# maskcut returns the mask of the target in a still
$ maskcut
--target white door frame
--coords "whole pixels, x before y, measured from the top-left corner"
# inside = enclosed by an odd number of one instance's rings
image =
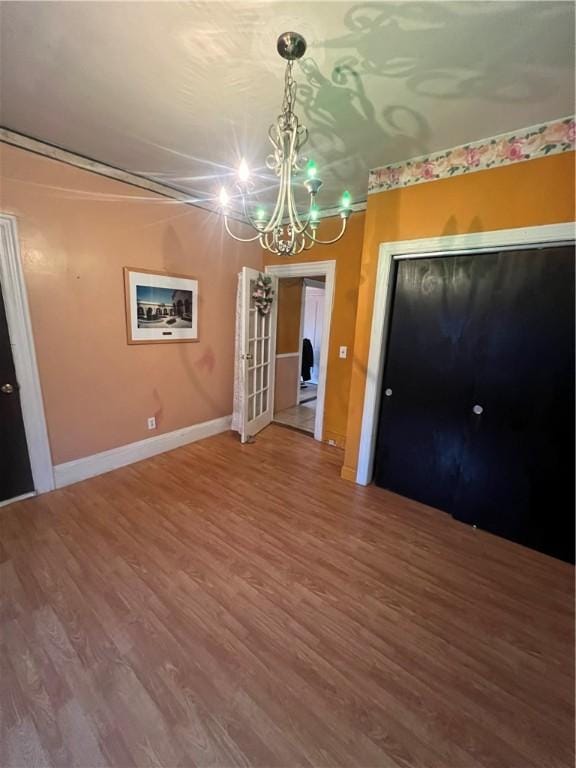
[[[558,224],[412,240],[380,243],[379,254],[364,401],[356,480],[357,484],[366,485],[371,482],[373,474],[374,456],[383,372],[385,367],[387,334],[393,289],[393,262],[399,259],[478,253],[489,251],[575,241],[575,223]]]
[[[26,289],[20,254],[17,221],[13,215],[0,214],[0,285],[4,302],[16,375],[20,390],[21,407],[35,491],[40,494],[54,489],[54,476],[35,350]]]
[[[282,265],[270,265],[265,267],[265,272],[280,278],[301,278],[320,276],[325,276],[325,299],[323,325],[323,335],[319,369],[319,380],[317,394],[317,402],[314,432],[314,439],[322,441],[323,432],[324,412],[330,334],[335,282],[336,260],[284,264]]]

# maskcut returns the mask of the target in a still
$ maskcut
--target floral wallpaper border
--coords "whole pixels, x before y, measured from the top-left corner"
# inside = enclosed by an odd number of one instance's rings
[[[369,194],[408,186],[501,166],[573,150],[575,150],[576,126],[574,117],[567,117],[537,126],[533,126],[492,138],[482,140],[400,163],[387,165],[370,171],[368,189]]]

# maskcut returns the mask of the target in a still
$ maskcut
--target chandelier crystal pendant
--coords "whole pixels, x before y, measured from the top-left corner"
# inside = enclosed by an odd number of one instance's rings
[[[291,256],[311,248],[315,244],[331,244],[337,242],[344,234],[351,211],[351,195],[347,192],[343,193],[339,210],[342,225],[337,236],[329,240],[322,240],[317,237],[320,213],[317,203],[317,195],[323,183],[318,177],[315,163],[302,155],[301,151],[308,139],[308,130],[300,122],[294,111],[297,88],[293,75],[294,61],[302,57],[306,49],[306,42],[299,33],[287,32],[278,37],[277,48],[279,55],[287,61],[282,110],[275,123],[270,126],[268,134],[273,150],[266,160],[266,165],[279,179],[278,193],[275,205],[270,214],[254,198],[254,186],[247,163],[242,159],[238,171],[236,185],[241,201],[243,217],[257,233],[253,236],[245,238],[234,234],[230,228],[228,218],[230,196],[224,186],[220,193],[220,204],[226,230],[231,237],[241,242],[251,242],[259,240],[262,248],[278,255]],[[309,196],[309,205],[306,212],[300,214],[295,203],[293,182],[305,175],[303,184]]]

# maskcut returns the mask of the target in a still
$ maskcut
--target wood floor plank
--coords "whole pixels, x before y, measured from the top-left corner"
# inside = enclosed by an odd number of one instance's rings
[[[0,510],[2,602],[0,612],[2,766],[83,766],[190,768],[353,766],[373,768],[565,768],[574,762],[573,716],[574,640],[573,569],[568,565],[456,522],[445,514],[374,487],[361,488],[340,480],[341,452],[274,424],[245,447],[228,433]]]

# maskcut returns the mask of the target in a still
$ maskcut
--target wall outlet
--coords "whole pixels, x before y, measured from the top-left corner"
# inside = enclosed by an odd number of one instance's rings
[[[346,359],[347,357],[347,346],[340,346],[339,351],[339,357],[343,359]]]
[[[147,426],[148,430],[152,430],[156,429],[156,420],[154,416],[153,417],[149,417],[147,420]]]

